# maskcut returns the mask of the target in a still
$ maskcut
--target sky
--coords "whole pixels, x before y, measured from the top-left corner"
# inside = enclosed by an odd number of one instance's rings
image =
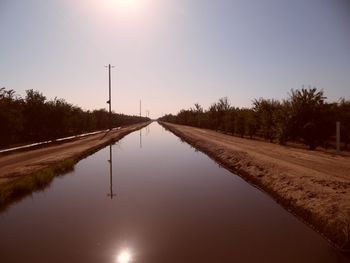
[[[177,113],[180,109],[193,107],[195,102],[206,108],[222,97],[228,97],[232,105],[239,107],[250,107],[254,98],[286,99],[291,89],[300,89],[303,85],[321,88],[330,101],[336,101],[341,97],[350,99],[350,1],[345,0],[161,0],[0,0],[0,87],[14,90],[23,97],[29,88],[42,92],[48,99],[63,98],[68,102],[88,110],[108,108],[108,69],[104,66],[112,64],[112,109],[116,112],[139,115],[139,101],[142,100],[142,115],[150,110],[150,117],[157,118],[166,113]]]

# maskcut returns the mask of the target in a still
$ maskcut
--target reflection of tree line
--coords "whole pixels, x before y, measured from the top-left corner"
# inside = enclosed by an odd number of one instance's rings
[[[92,111],[86,111],[77,106],[68,103],[63,99],[59,99],[47,100],[43,94],[37,91],[31,90],[26,90],[26,95],[23,99],[12,90],[7,90],[1,87],[0,92],[0,147],[2,148],[17,144],[29,143],[50,140],[79,134],[93,131],[107,129],[109,126],[109,117],[108,113],[105,109],[101,109]],[[143,117],[112,113],[112,127],[116,127],[145,121],[150,119]]]
[[[195,107],[188,110],[182,110],[176,115],[164,115],[161,120],[175,123],[228,132],[242,137],[247,136],[251,138],[256,137],[261,137],[271,142],[276,141],[284,145],[287,141],[300,141],[307,145],[310,149],[314,149],[318,146],[328,147],[335,139],[335,122],[340,120],[341,126],[341,139],[346,150],[350,139],[350,101],[343,99],[336,103],[330,103],[326,102],[322,91],[319,91],[315,88],[303,89],[299,90],[292,90],[289,98],[285,99],[281,101],[272,99],[254,99],[252,108],[239,108],[231,106],[227,98],[221,98],[218,102],[211,105],[208,110],[204,110],[199,104],[195,104]]]

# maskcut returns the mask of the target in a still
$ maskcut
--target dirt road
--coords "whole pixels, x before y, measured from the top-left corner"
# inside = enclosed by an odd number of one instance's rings
[[[53,164],[69,159],[78,160],[88,155],[102,147],[112,142],[120,139],[124,136],[150,123],[142,123],[125,127],[105,133],[101,133],[73,140],[73,141],[56,144],[33,150],[25,150],[20,152],[1,154],[0,157],[0,184],[10,181],[17,178],[32,174],[32,173],[48,167]]]
[[[225,167],[266,192],[287,209],[318,231],[338,247],[346,250],[350,248],[349,236],[350,216],[350,156],[336,156],[325,153],[287,147],[269,143],[230,136],[210,130],[166,123],[163,125],[196,148],[206,153]]]

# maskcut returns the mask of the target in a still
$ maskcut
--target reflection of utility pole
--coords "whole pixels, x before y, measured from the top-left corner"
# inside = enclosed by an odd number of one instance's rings
[[[107,194],[107,196],[109,196],[112,200],[114,196],[115,196],[117,195],[113,193],[113,182],[112,165],[112,147],[111,143],[109,148],[110,152],[110,159],[108,160],[110,168],[109,171],[110,169],[110,193]]]
[[[139,132],[140,136],[139,147],[142,148],[142,133],[140,128],[140,134]]]
[[[108,99],[107,104],[109,104],[109,129],[110,131],[112,127],[111,120],[111,68],[115,67],[110,65],[104,67],[108,67],[109,73],[109,101]]]

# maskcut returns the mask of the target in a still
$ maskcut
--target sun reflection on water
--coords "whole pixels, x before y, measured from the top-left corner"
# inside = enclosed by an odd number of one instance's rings
[[[116,263],[128,263],[132,262],[132,255],[130,251],[128,250],[130,249],[124,249],[126,250],[122,250],[117,256]]]

